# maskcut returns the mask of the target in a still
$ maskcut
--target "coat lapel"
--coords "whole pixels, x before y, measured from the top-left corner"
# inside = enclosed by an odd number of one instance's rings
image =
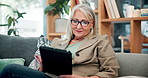
[[[84,41],[78,49],[78,51],[76,52],[78,52],[86,48],[87,48],[95,43],[98,39],[99,38],[93,37],[92,38],[86,39]]]
[[[54,40],[56,41],[52,42],[57,44],[53,44],[52,47],[61,49],[65,49],[68,45],[70,41],[70,39],[63,39],[65,40],[57,39],[59,40]]]
[[[78,52],[94,44],[98,39],[98,36],[96,39],[96,35],[95,37],[88,38],[87,37],[78,49],[77,52]],[[65,39],[63,40],[55,40],[54,44],[55,42],[56,44],[55,46],[55,43],[52,47],[61,49],[65,49],[68,45],[70,41],[70,39]]]

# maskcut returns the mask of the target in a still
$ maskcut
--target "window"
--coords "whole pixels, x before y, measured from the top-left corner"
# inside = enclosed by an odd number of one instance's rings
[[[7,4],[18,10],[20,12],[25,12],[27,13],[22,16],[25,18],[21,18],[17,21],[19,22],[15,25],[16,27],[17,29],[18,27],[19,34],[20,36],[24,36],[24,37],[26,36],[37,37],[43,34],[43,28],[46,26],[44,22],[45,22],[46,19],[45,18],[44,11],[43,13],[44,9],[45,5],[46,7],[45,3],[46,3],[45,1],[47,0],[1,0],[0,3]],[[5,17],[6,19],[7,14],[9,11],[10,10],[5,7],[0,7],[1,13],[0,17],[1,16],[0,20],[1,19],[0,23],[2,24],[7,23]],[[8,29],[6,28],[8,27],[0,27],[0,34],[7,34]]]

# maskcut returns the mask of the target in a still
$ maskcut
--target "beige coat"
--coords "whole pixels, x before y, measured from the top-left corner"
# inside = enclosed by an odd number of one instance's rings
[[[72,61],[73,70],[73,74],[81,75],[82,76],[86,76],[97,75],[101,77],[102,78],[115,78],[116,75],[117,77],[119,65],[118,64],[117,59],[113,50],[110,44],[109,43],[107,36],[96,36],[98,37],[85,38],[84,42],[81,44],[77,51],[75,56],[74,57]],[[62,40],[57,38],[52,41],[51,47],[57,48],[64,49],[69,45],[67,44],[71,41],[68,39]]]

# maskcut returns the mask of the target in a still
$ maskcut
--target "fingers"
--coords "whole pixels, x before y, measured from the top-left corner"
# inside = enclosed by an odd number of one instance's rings
[[[43,70],[42,65],[42,60],[40,56],[36,55],[35,56],[35,57],[37,61],[40,65],[41,66],[37,69],[40,71],[42,71]]]
[[[58,77],[63,78],[86,78],[79,75],[61,75]]]
[[[42,64],[42,60],[40,56],[36,55],[35,56],[35,57],[40,64]]]
[[[61,75],[58,77],[63,78],[75,78],[71,76],[73,75]]]

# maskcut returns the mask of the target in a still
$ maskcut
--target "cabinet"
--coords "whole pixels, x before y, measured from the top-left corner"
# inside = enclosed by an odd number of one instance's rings
[[[108,37],[111,37],[111,28],[113,24],[117,22],[120,23],[118,22],[122,23],[129,22],[130,24],[130,33],[131,31],[130,36],[130,49],[131,53],[141,53],[142,45],[143,42],[145,42],[141,33],[141,21],[143,21],[148,20],[148,17],[137,17],[127,18],[123,18],[109,19],[107,14],[105,6],[103,0],[99,0],[99,10],[98,8],[99,12],[99,23],[98,21],[99,25],[99,34],[102,35],[106,34],[110,36]]]

